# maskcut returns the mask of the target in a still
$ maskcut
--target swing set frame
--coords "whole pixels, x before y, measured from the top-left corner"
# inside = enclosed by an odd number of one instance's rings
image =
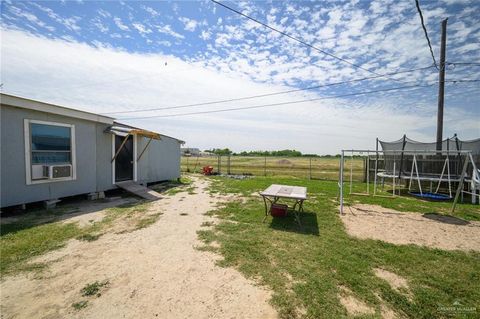
[[[350,158],[349,177],[349,191],[348,195],[353,195],[370,196],[370,172],[371,168],[370,161],[374,160],[374,183],[373,196],[393,198],[397,196],[401,196],[401,180],[408,181],[408,191],[411,192],[416,181],[420,197],[424,197],[427,193],[433,194],[439,194],[440,188],[442,183],[447,183],[448,187],[448,197],[445,199],[453,199],[452,213],[454,211],[460,196],[465,193],[472,195],[472,203],[476,203],[478,197],[480,202],[480,196],[477,192],[480,188],[480,171],[476,166],[471,151],[449,150],[436,151],[426,150],[385,150],[379,151],[377,146],[377,150],[342,150],[340,161],[339,179],[338,183],[339,189],[340,212],[343,213],[344,200],[345,194],[345,160]],[[357,192],[353,192],[353,160],[357,156],[365,157],[366,171],[365,175],[366,179],[366,191],[362,193]],[[430,173],[425,173],[419,163],[419,158],[425,158],[436,156],[441,158],[444,163],[440,172]],[[390,196],[382,195],[377,194],[379,179],[381,179],[382,187],[383,192],[385,184],[385,179],[391,179],[392,192]],[[451,170],[452,158],[457,160],[462,169],[460,174],[452,174]],[[422,188],[422,182],[430,182],[430,192],[426,192],[426,188]],[[452,183],[458,183],[457,189],[453,198],[452,187]],[[405,158],[411,158],[412,163],[409,172],[405,166],[409,163]],[[387,170],[386,163],[387,159],[392,165],[393,170]],[[383,160],[384,164],[384,169],[379,168],[379,163]],[[464,190],[464,184],[468,184],[470,191]],[[436,183],[435,193],[433,193],[433,184]],[[470,171],[466,171],[470,164]]]

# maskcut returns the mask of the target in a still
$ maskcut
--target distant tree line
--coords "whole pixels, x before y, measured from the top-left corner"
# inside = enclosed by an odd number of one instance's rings
[[[291,150],[285,149],[287,150],[267,151],[244,151],[236,153],[236,152],[231,151],[229,148],[219,149],[214,148],[210,150],[205,150],[204,152],[216,155],[224,156],[228,155],[237,156],[260,156],[262,157],[266,156],[287,157],[324,157],[329,158],[340,157],[340,154],[334,155],[327,155],[307,154],[303,154],[302,152],[295,150]]]

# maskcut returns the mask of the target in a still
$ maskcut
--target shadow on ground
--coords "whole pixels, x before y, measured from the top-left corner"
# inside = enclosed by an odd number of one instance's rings
[[[470,222],[459,218],[448,215],[442,215],[434,213],[428,213],[421,215],[425,218],[439,222],[448,224],[457,225],[466,225],[470,224]]]
[[[18,232],[29,228],[51,223],[67,220],[76,217],[97,212],[114,207],[131,207],[142,203],[134,197],[122,197],[118,196],[109,198],[94,200],[93,201],[77,198],[79,197],[68,198],[55,208],[51,209],[44,209],[36,207],[16,214],[8,217],[2,217],[0,228],[0,236],[4,236],[10,233]]]
[[[273,219],[271,221],[270,227],[277,230],[292,232],[303,234],[319,236],[319,230],[317,221],[317,217],[316,213],[306,211],[299,214],[301,223],[301,225],[299,225],[296,220],[294,214],[290,209],[286,217],[268,217]]]

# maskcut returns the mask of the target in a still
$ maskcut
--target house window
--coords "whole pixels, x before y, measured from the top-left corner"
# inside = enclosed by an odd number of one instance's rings
[[[71,164],[71,127],[30,123],[31,141],[31,164]]]
[[[75,169],[75,129],[74,125],[69,124],[30,120],[25,119],[25,148],[26,170],[26,180],[27,184],[72,180],[76,178]]]

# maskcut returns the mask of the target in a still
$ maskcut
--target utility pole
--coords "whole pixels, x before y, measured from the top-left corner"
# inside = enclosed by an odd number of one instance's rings
[[[441,44],[440,55],[439,78],[438,104],[437,119],[437,129],[436,150],[442,150],[443,130],[443,124],[444,102],[445,73],[446,47],[446,33],[448,17],[442,21],[442,27]]]

